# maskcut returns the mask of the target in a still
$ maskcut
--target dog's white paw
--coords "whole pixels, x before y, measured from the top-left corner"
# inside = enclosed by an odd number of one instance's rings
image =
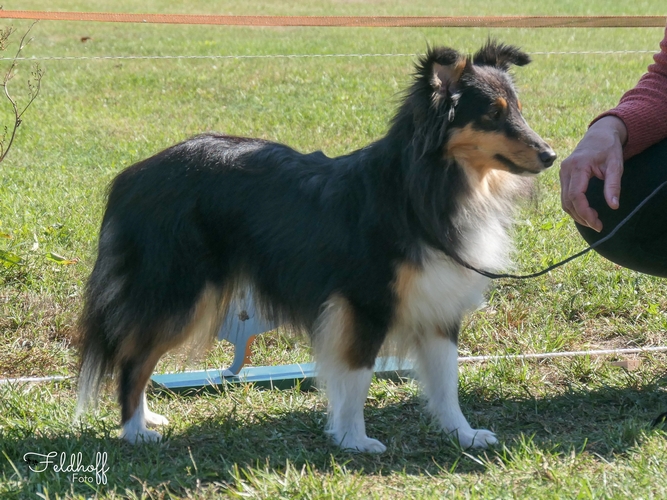
[[[145,416],[146,424],[153,426],[166,426],[170,424],[167,418],[159,414],[153,412],[149,410],[145,411]]]
[[[162,439],[162,435],[158,432],[146,429],[135,430],[129,429],[123,429],[120,437],[125,440],[132,444],[137,444],[153,442],[158,442]]]
[[[498,441],[494,433],[485,429],[469,429],[465,430],[459,429],[453,432],[453,435],[458,438],[458,441],[461,447],[465,449],[472,448],[486,448],[489,446],[497,444]]]
[[[363,453],[382,453],[386,451],[386,446],[378,440],[364,436],[365,437],[354,439],[350,439],[346,437],[336,443],[342,448],[346,450]]]

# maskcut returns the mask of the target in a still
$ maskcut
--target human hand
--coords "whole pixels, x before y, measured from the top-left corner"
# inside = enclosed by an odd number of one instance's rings
[[[623,153],[622,148],[627,138],[627,130],[623,121],[616,117],[610,115],[602,118],[594,123],[588,130],[571,155],[561,163],[560,175],[562,208],[578,223],[600,232],[603,226],[598,217],[597,211],[591,208],[585,195],[590,179],[594,176],[604,181],[604,193],[605,199],[610,208],[617,209],[619,205],[621,179],[623,172]]]

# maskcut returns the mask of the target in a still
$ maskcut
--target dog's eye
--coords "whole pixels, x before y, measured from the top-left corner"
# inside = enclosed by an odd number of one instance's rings
[[[503,97],[498,97],[491,103],[488,111],[486,116],[487,120],[495,124],[502,120],[507,112],[508,108],[508,104],[507,100]]]
[[[492,106],[486,116],[487,120],[493,122],[497,122],[501,120],[503,116],[504,112],[505,111],[501,108],[497,106]]]

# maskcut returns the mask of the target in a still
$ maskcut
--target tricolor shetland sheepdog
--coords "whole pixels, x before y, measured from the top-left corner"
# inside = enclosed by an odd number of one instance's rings
[[[526,124],[508,68],[528,64],[530,57],[518,48],[490,41],[471,58],[449,48],[432,48],[417,62],[415,76],[385,136],[367,147],[333,159],[318,151],[305,155],[284,145],[258,139],[212,134],[199,135],[165,150],[122,171],[111,184],[99,240],[99,253],[86,289],[82,316],[79,409],[95,398],[106,375],[116,375],[123,437],[131,442],[160,439],[160,434],[145,427],[168,422],[147,409],[145,387],[161,355],[192,337],[214,337],[237,291],[251,289],[266,318],[309,333],[329,404],[328,433],[339,446],[363,452],[383,452],[384,444],[366,435],[363,410],[375,360],[383,345],[392,345],[413,358],[432,412],[445,432],[456,437],[462,447],[484,447],[497,442],[492,431],[471,428],[458,405],[457,341],[462,315],[479,305],[488,280],[461,264],[495,271],[507,265],[510,248],[509,228],[517,199],[530,193],[531,177],[553,164],[555,152]]]

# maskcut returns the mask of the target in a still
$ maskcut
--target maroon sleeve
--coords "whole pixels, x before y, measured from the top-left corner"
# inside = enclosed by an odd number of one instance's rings
[[[591,124],[605,116],[611,115],[620,118],[624,123],[627,129],[628,137],[623,151],[625,159],[635,155],[652,145],[667,137],[667,28],[664,38],[660,44],[661,51],[654,56],[654,63],[648,67],[648,72],[643,75],[635,87],[624,94],[619,102],[618,106],[598,116]]]

